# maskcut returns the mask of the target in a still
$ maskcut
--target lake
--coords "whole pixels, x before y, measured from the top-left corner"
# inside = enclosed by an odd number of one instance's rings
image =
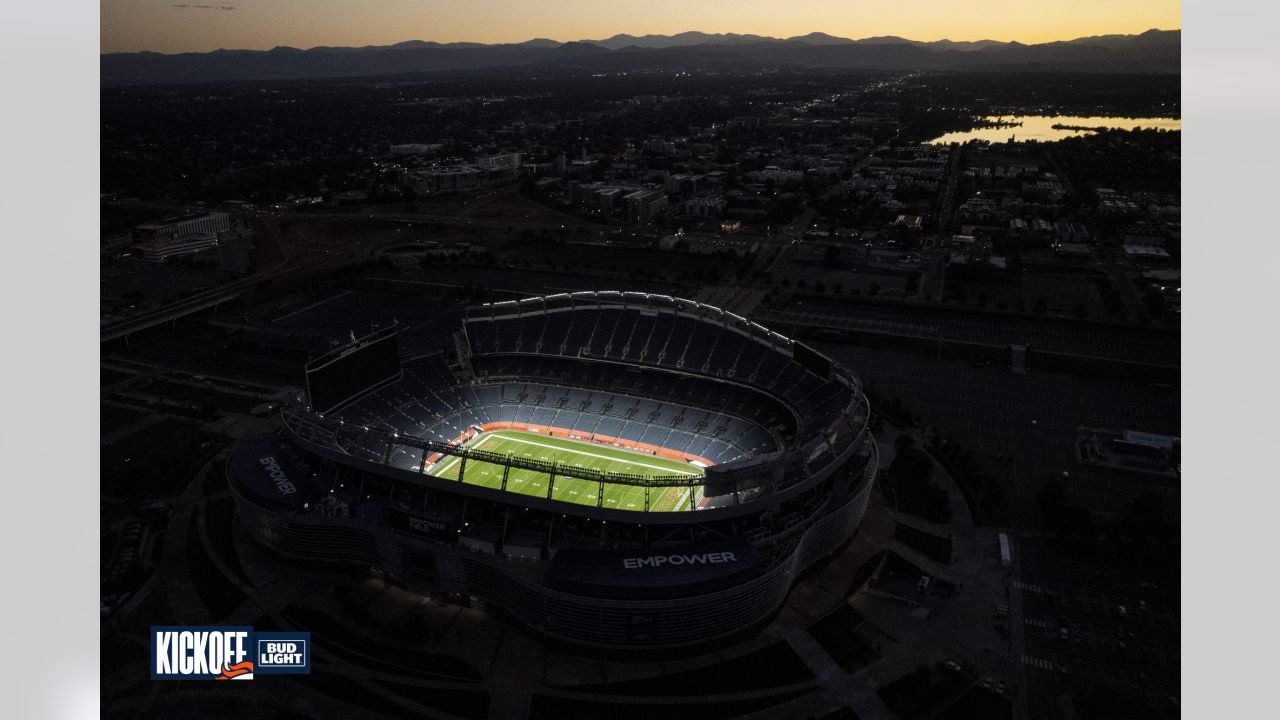
[[[1087,130],[1054,129],[1052,125],[1060,125],[1091,128],[1104,127],[1119,129],[1156,128],[1171,130],[1181,130],[1181,120],[1176,118],[1138,118],[1059,116],[1020,116],[998,117],[985,117],[984,120],[1021,123],[1021,125],[1009,127],[985,127],[949,133],[929,141],[928,144],[948,144],[953,142],[964,143],[974,139],[995,142],[1006,142],[1011,136],[1018,141],[1034,140],[1041,142],[1050,142],[1073,136],[1085,134]]]

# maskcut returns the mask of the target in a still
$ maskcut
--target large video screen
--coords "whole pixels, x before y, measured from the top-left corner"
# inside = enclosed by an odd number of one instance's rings
[[[825,356],[796,341],[793,345],[793,356],[795,360],[804,369],[826,380],[831,380],[832,362]]]
[[[308,394],[311,408],[317,412],[324,413],[342,404],[366,390],[399,374],[399,352],[398,333],[390,333],[346,350],[325,356],[308,365],[306,375]]]

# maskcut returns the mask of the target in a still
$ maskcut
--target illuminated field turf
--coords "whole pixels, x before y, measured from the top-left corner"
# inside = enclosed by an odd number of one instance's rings
[[[702,469],[687,463],[605,445],[552,437],[536,433],[510,430],[497,430],[480,434],[467,443],[467,447],[501,454],[559,463],[563,466],[591,468],[604,472],[646,476],[686,475],[692,477],[703,477]],[[593,506],[598,504],[597,492],[600,486],[596,482],[568,477],[556,477],[552,499]],[[646,488],[619,484],[605,484],[602,507],[644,512]],[[650,488],[649,510],[657,512],[683,510],[689,507],[694,490],[688,487]],[[511,467],[507,484],[508,492],[546,497],[548,474]],[[464,483],[499,489],[502,483],[503,466],[485,462],[467,461]],[[461,459],[446,456],[427,471],[430,475],[457,480]]]

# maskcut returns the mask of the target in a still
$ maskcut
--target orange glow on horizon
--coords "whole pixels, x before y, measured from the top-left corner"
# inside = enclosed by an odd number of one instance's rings
[[[1104,34],[1135,34],[1151,29],[1179,29],[1181,24],[1179,0],[1074,0],[900,0],[892,6],[855,6],[847,0],[802,0],[785,4],[772,0],[708,0],[696,3],[679,0],[650,0],[642,6],[618,7],[595,0],[472,0],[466,3],[426,0],[220,0],[217,7],[184,6],[164,0],[101,0],[101,52],[203,52],[218,49],[267,49],[278,46],[294,47],[387,45],[408,40],[497,43],[519,42],[540,37],[563,41],[606,38],[619,33],[670,35],[692,30],[786,37],[818,32],[855,39],[892,34],[914,40],[1013,40],[1030,44]]]

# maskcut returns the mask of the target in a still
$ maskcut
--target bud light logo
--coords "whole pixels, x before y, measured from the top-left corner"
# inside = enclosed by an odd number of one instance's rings
[[[310,674],[310,632],[262,632],[255,635],[257,651],[257,672],[261,674]]]
[[[310,632],[255,632],[252,627],[238,626],[213,627],[207,626],[158,626],[151,628],[151,678],[157,680],[177,679],[252,680],[257,675],[286,674],[309,674],[311,669]]]

